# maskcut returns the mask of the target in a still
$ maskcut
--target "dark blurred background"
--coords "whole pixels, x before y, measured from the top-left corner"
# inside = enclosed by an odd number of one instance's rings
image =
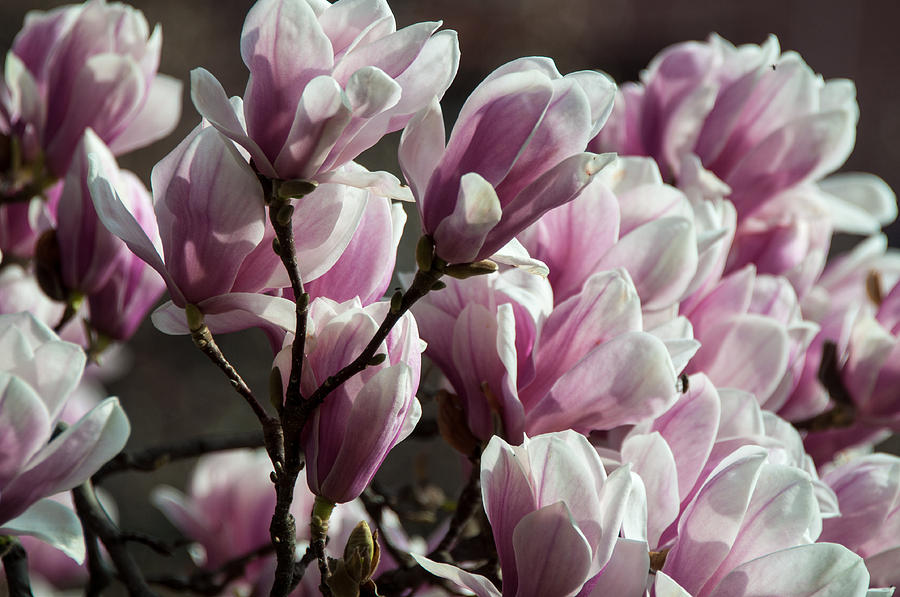
[[[467,95],[487,73],[508,60],[524,55],[546,55],[555,59],[561,73],[592,68],[604,70],[618,81],[634,80],[650,59],[664,47],[681,41],[704,38],[715,31],[734,43],[761,43],[771,32],[778,36],[783,50],[797,50],[811,67],[826,78],[847,77],[856,82],[861,115],[855,151],[843,169],[872,172],[884,178],[894,189],[900,188],[900,39],[897,29],[900,5],[896,0],[757,0],[753,2],[710,0],[391,0],[399,27],[425,20],[443,20],[446,28],[458,30],[462,55],[459,73],[443,102],[445,114],[452,118]],[[126,378],[109,383],[110,393],[120,397],[133,423],[130,445],[133,449],[202,432],[254,429],[256,420],[210,363],[194,349],[188,338],[163,336],[146,323],[129,347],[133,366]],[[121,165],[136,171],[148,184],[150,169],[199,121],[187,88],[191,68],[203,65],[221,81],[229,95],[242,94],[247,74],[239,53],[240,30],[250,2],[231,0],[137,0],[131,3],[164,29],[161,71],[185,81],[183,116],[178,130],[166,140],[120,159]],[[104,483],[118,499],[123,527],[170,538],[177,536],[173,528],[146,503],[147,492],[161,482],[182,486],[191,466],[180,462],[154,474],[126,473]],[[260,395],[265,396],[271,354],[262,336],[250,333],[221,338],[221,346]],[[392,468],[408,475],[410,458],[430,467],[419,467],[423,474],[455,485],[455,469],[434,468],[436,460],[455,468],[456,460],[441,447],[414,441],[404,447],[406,457],[389,459],[386,470],[389,482]],[[53,8],[61,2],[2,0],[0,7],[0,50],[7,51],[28,10]],[[395,158],[398,133],[363,156],[360,161],[371,169],[387,169],[399,174]],[[184,565],[150,557],[150,552],[138,547],[134,549],[155,571],[172,571]],[[400,257],[400,269],[412,270],[412,254],[407,249]],[[406,227],[413,242],[417,233],[414,219]],[[889,229],[896,247],[900,226]]]

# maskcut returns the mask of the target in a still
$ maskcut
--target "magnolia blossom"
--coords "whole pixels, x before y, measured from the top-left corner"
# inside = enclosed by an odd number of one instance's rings
[[[547,264],[555,302],[559,303],[577,293],[591,274],[623,267],[633,279],[644,312],[664,312],[663,317],[672,316],[671,308],[690,291],[699,263],[699,242],[694,221],[694,211],[688,198],[679,190],[663,183],[657,167],[651,159],[631,157],[619,159],[605,169],[572,202],[548,211],[518,237],[531,256]]]
[[[548,210],[573,199],[612,158],[583,152],[588,140],[604,124],[614,97],[614,85],[600,73],[585,70],[562,77],[550,58],[532,57],[513,61],[493,71],[467,99],[446,142],[441,108],[436,101],[419,113],[404,130],[399,151],[400,165],[417,201],[424,233],[433,237],[437,255],[449,263],[467,263],[494,256],[519,232]]]
[[[499,590],[484,577],[447,564],[442,564],[417,556],[416,560],[429,572],[460,584],[480,597],[575,596],[587,582],[618,582],[634,589],[643,587],[645,582],[647,552],[633,552],[645,568],[631,566],[610,564],[612,554],[620,542],[619,533],[626,510],[626,500],[631,490],[632,478],[627,468],[621,468],[608,477],[597,454],[583,436],[568,431],[529,438],[520,446],[511,446],[498,437],[493,438],[482,456],[482,491],[485,510],[491,525],[502,571],[503,591]],[[604,580],[594,579],[628,574],[632,577]]]
[[[159,25],[151,33],[144,15],[130,6],[118,3],[108,4],[103,0],[92,0],[83,4],[66,6],[47,12],[31,11],[6,58],[5,76],[0,86],[0,133],[14,136],[20,144],[27,164],[43,159],[51,178],[64,175],[85,129],[90,127],[117,155],[144,146],[167,135],[180,119],[181,82],[157,73],[162,37]]]
[[[665,341],[643,330],[640,301],[628,274],[623,269],[591,275],[580,292],[552,307],[552,291],[547,282],[514,269],[502,273],[464,281],[448,280],[448,288],[423,299],[413,309],[429,347],[427,353],[445,373],[462,404],[470,431],[484,441],[496,432],[510,441],[521,441],[523,432],[531,435],[568,429],[584,432],[635,423],[655,413],[662,413],[675,399],[676,369]],[[688,339],[688,354],[697,346]]]
[[[660,53],[642,74],[640,83],[623,85],[608,126],[592,142],[589,148],[655,158],[666,179],[686,188],[693,176],[687,165],[692,159],[724,183],[740,217],[729,262],[729,272],[754,262],[759,272],[787,276],[802,297],[809,289],[824,264],[832,230],[869,235],[897,217],[895,196],[879,178],[868,174],[846,174],[823,178],[843,164],[853,147],[858,111],[853,82],[846,80],[821,80],[794,51],[782,53],[774,35],[761,45],[734,46],[714,34],[707,41],[677,44]]]
[[[642,479],[647,501],[646,534],[638,537],[646,540],[651,550],[660,551],[671,548],[679,536],[679,522],[689,505],[720,464],[742,446],[757,446],[766,450],[769,463],[795,468],[809,478],[820,516],[830,517],[839,515],[837,498],[829,487],[819,479],[811,458],[804,452],[802,438],[793,427],[773,413],[761,410],[753,395],[738,391],[716,388],[704,374],[696,374],[689,377],[689,388],[669,410],[652,420],[644,421],[630,430],[616,450],[613,446],[598,448],[611,465],[618,462],[629,464]]]
[[[824,520],[822,540],[835,542],[844,545],[864,558],[872,579],[872,584],[877,586],[898,585],[897,555],[900,551],[900,543],[897,539],[898,507],[900,500],[900,460],[896,456],[885,454],[870,454],[830,469],[822,479],[836,492],[842,513],[841,517]]]
[[[412,432],[421,415],[421,407],[415,395],[419,384],[422,348],[415,320],[407,313],[394,327],[377,352],[386,356],[381,364],[368,367],[337,388],[314,413],[304,429],[303,438],[308,484],[313,493],[335,503],[347,502],[357,498],[372,479],[389,451]],[[391,305],[382,302],[363,307],[357,298],[341,303],[320,297],[310,305],[306,349],[306,360],[301,381],[301,392],[308,397],[330,376],[335,374],[359,355],[374,335]],[[275,365],[280,371],[285,389],[291,369],[291,343],[276,356]]]
[[[29,314],[22,314],[0,316],[0,424],[4,446],[0,469],[0,534],[32,534],[56,546],[79,562],[85,555],[80,523],[72,511],[56,502],[42,498],[70,489],[86,480],[103,464],[123,448],[130,430],[128,421],[116,398],[106,399],[74,424],[51,439],[67,399],[81,378],[86,359],[81,347],[60,340],[50,329]]]
[[[159,235],[156,222],[152,212],[153,203],[149,194],[138,178],[128,171],[120,171],[111,153],[91,129],[86,130],[64,181],[57,210],[58,224],[55,237],[59,247],[61,281],[67,292],[90,296],[111,285],[128,284],[128,267],[134,260],[134,256],[124,243],[103,226],[95,211],[88,183],[90,160],[95,160],[117,188],[123,189],[122,197],[126,207],[149,237],[158,243]],[[159,281],[153,285],[143,287],[145,302],[140,314],[141,318],[163,290]],[[121,316],[114,312],[102,315],[107,319],[115,319]]]
[[[391,188],[394,195],[406,196],[394,177],[385,173],[334,172],[389,133],[404,127],[413,115],[435,97],[441,98],[457,71],[459,52],[455,31],[436,32],[440,22],[418,23],[397,31],[392,11],[384,0],[340,0],[332,4],[324,0],[259,0],[248,13],[241,37],[241,55],[250,73],[243,100],[235,97],[230,104],[219,82],[207,71],[197,68],[192,73],[192,99],[199,112],[216,127],[248,151],[258,172],[272,178],[344,181],[357,186]]]
[[[159,246],[146,234],[122,202],[123,192],[96,159],[89,177],[95,206],[103,224],[164,278],[172,300],[154,315],[154,323],[166,333],[189,333],[183,309],[189,303],[198,307],[213,330],[225,332],[267,325],[291,331],[295,323],[294,303],[272,293],[290,284],[279,257],[272,250],[273,230],[266,226],[267,216],[259,181],[233,144],[211,127],[200,125],[154,169],[152,177],[155,211],[161,242]],[[297,203],[293,219],[298,261],[303,280],[313,280],[332,267],[350,242],[366,208],[369,192],[336,184],[324,184]]]
[[[828,543],[813,543],[821,532],[822,523],[812,485],[807,475],[795,468],[768,463],[765,449],[747,445],[738,449],[719,464],[692,501],[678,523],[678,536],[656,580],[655,595],[691,595],[695,597],[745,595],[789,595],[810,596],[824,594],[864,597],[867,591],[870,577],[861,558],[842,546]],[[673,580],[682,588],[681,594],[668,585]]]

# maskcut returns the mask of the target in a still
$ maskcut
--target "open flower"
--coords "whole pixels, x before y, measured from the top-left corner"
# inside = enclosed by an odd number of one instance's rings
[[[485,511],[490,522],[502,570],[503,585],[502,592],[483,576],[418,556],[413,556],[428,571],[464,586],[480,597],[514,596],[518,597],[571,596],[578,594],[585,582],[600,574],[599,583],[606,576],[616,576],[618,584],[607,578],[614,586],[643,587],[646,577],[647,548],[633,553],[644,566],[612,565],[611,558],[618,545],[625,540],[619,537],[633,480],[627,466],[607,476],[597,453],[584,436],[567,431],[537,436],[518,446],[511,446],[498,437],[492,439],[482,457],[481,483]]]
[[[192,98],[199,112],[217,128],[249,151],[257,171],[272,178],[326,181],[330,176],[365,188],[377,183],[372,173],[333,172],[376,143],[386,133],[398,130],[434,97],[441,97],[456,74],[459,52],[455,31],[436,32],[440,22],[418,23],[397,31],[392,13],[384,0],[340,0],[332,4],[300,0],[259,0],[248,13],[241,37],[241,55],[250,73],[243,100],[229,102],[220,84],[209,72],[199,68],[192,72]]]
[[[51,543],[79,561],[85,556],[80,523],[73,512],[55,501],[42,499],[83,483],[103,464],[123,448],[130,430],[128,421],[116,398],[107,398],[59,435],[53,436],[66,401],[80,380],[86,359],[81,347],[60,340],[52,331],[29,314],[21,313],[13,315],[0,315],[0,435],[3,447],[0,458],[0,534],[30,534]]]
[[[612,105],[615,85],[599,72],[583,71],[561,76],[551,59],[536,57],[517,59],[495,70],[476,88],[464,104],[446,143],[441,108],[435,100],[412,120],[403,133],[399,153],[401,168],[417,200],[424,233],[433,237],[437,256],[450,263],[467,263],[491,257],[543,213],[574,198],[613,157],[583,152],[588,140],[603,125]]]
[[[140,11],[123,4],[94,0],[82,4],[65,6],[48,12],[30,11],[7,57],[4,81],[0,85],[0,132],[15,137],[21,145],[26,162],[39,160],[42,153],[51,177],[63,177],[85,129],[91,127],[116,155],[141,147],[167,135],[176,125],[180,116],[181,82],[157,73],[162,36],[158,25],[151,34],[145,17]]]

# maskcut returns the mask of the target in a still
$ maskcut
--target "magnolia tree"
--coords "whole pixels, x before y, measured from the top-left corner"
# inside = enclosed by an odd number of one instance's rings
[[[48,594],[80,585],[92,596],[119,582],[132,595],[450,595],[562,597],[887,596],[900,578],[900,458],[871,452],[874,443],[900,427],[900,259],[878,231],[898,215],[893,192],[874,174],[835,174],[853,149],[858,110],[852,81],[824,79],[772,37],[760,45],[735,46],[717,36],[664,49],[635,82],[617,85],[599,70],[560,74],[551,58],[526,56],[498,67],[471,92],[448,136],[440,101],[457,72],[457,34],[428,21],[399,29],[385,0],[259,0],[246,16],[239,50],[249,73],[243,96],[229,98],[212,72],[193,70],[189,90],[201,122],[152,171],[150,190],[115,158],[166,136],[178,121],[182,83],[157,72],[162,34],[129,6],[95,1],[28,15],[5,60],[0,97],[0,546],[10,595]],[[244,435],[204,436],[139,452],[122,452],[131,428],[116,398],[99,399],[103,370],[165,291],[169,298],[149,316],[162,333],[187,336],[219,369],[259,422]],[[113,502],[96,485],[113,473],[200,456],[186,491],[161,485],[149,498],[191,543],[196,569],[184,575],[149,576],[129,550],[133,541],[166,546],[117,526]],[[457,501],[420,500],[416,525],[403,496],[386,492],[372,479],[392,448],[412,434],[440,436],[466,463]],[[270,395],[257,396],[216,344],[220,333],[262,329],[271,347]],[[401,201],[415,203],[421,225],[414,273],[399,273],[404,288],[386,298],[406,217]],[[401,130],[398,173],[371,172],[353,160],[389,133]],[[840,231],[865,237],[849,252],[827,262],[832,235]],[[420,400],[438,405],[424,422]]]

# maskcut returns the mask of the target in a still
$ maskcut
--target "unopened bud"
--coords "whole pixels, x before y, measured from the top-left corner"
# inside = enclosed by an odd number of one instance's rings
[[[495,262],[488,260],[483,260],[466,264],[455,264],[447,266],[443,272],[456,279],[465,279],[476,276],[488,274],[498,271],[498,266]]]
[[[375,366],[379,365],[384,362],[387,356],[386,353],[379,353],[374,355],[369,359],[368,364],[370,366]]]
[[[428,235],[423,235],[418,241],[416,249],[416,259],[417,265],[420,271],[430,271],[433,265],[434,253],[435,249],[433,239]]]
[[[472,433],[469,428],[465,413],[460,404],[459,397],[441,389],[436,396],[439,409],[437,418],[440,434],[448,444],[466,456],[472,453],[479,444],[478,440]]]
[[[431,291],[437,291],[446,288],[446,283],[440,280],[438,280],[433,283],[431,287]]]
[[[369,579],[377,566],[376,554],[377,546],[370,528],[365,521],[360,521],[350,534],[345,547],[343,557],[347,572],[351,579],[357,584],[361,584]]]
[[[269,380],[269,394],[270,402],[275,408],[277,412],[281,413],[283,409],[284,399],[284,390],[282,377],[280,369],[276,366],[271,369]]]
[[[283,203],[278,209],[276,215],[276,219],[279,224],[283,226],[286,226],[290,224],[293,214],[294,210],[293,206],[289,203]]]
[[[402,302],[403,294],[399,289],[392,296],[390,302],[390,309],[392,313],[399,313],[402,306]]]
[[[317,182],[299,179],[282,181],[278,186],[278,196],[283,199],[299,198],[312,193],[317,187]]]

